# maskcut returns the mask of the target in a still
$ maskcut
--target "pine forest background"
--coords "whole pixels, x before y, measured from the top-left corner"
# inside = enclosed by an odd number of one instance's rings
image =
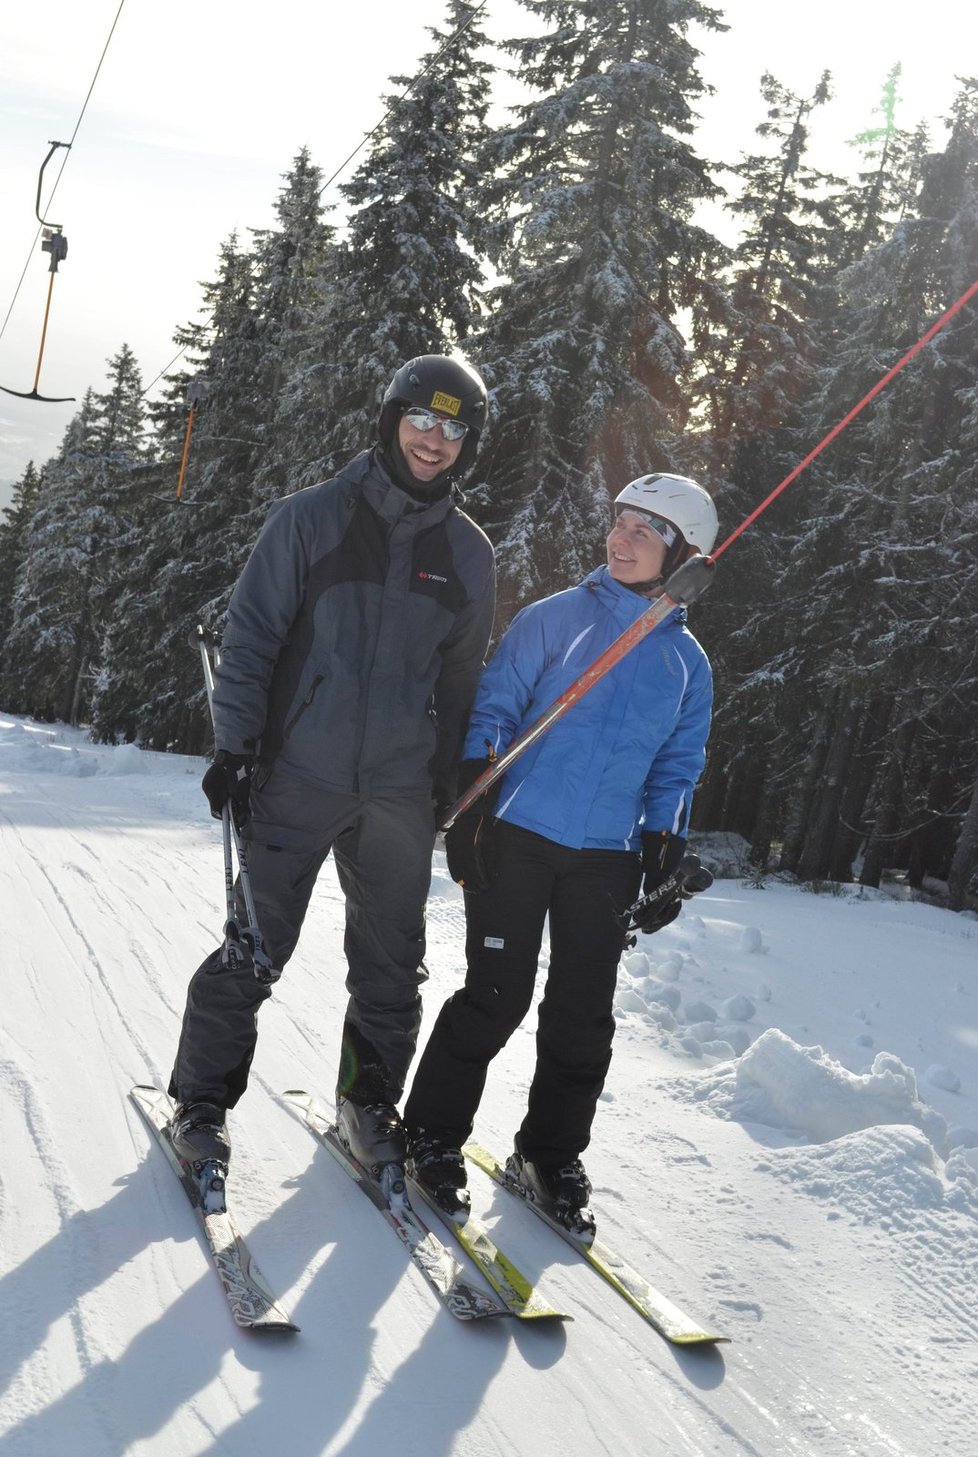
[[[833,95],[829,74],[805,97],[764,76],[752,154],[708,159],[694,149],[697,101],[705,92],[689,27],[724,28],[722,10],[688,0],[522,0],[537,34],[491,48],[471,7],[449,0],[419,78],[393,76],[388,114],[343,188],[345,216],[324,214],[321,171],[303,148],[284,175],[273,228],[226,239],[196,321],[176,328],[179,363],[152,404],[126,343],[110,360],[104,389],[89,388],[55,458],[26,468],[0,526],[0,701],[9,712],[90,725],[96,740],[203,754],[211,745],[198,659],[187,638],[198,621],[219,629],[231,589],[272,500],[321,480],[374,440],[380,396],[397,365],[420,352],[460,352],[480,369],[492,389],[492,419],[467,490],[467,509],[495,543],[499,570],[498,635],[523,603],[575,583],[602,558],[611,497],[630,479],[652,469],[692,474],[715,495],[724,536],[744,519],[978,276],[978,79],[961,77],[940,143],[901,122],[898,67],[880,81],[846,178],[813,167],[809,141]],[[978,872],[978,310],[972,300],[723,556],[713,588],[693,609],[693,626],[715,665],[718,708],[693,828],[736,832],[750,843],[753,863],[810,881],[874,884],[895,866],[917,887],[943,881],[946,904],[974,907]],[[490,125],[495,76],[516,72],[526,99]],[[722,242],[704,218],[727,216],[735,243]],[[191,406],[193,426],[180,495],[176,488]]]

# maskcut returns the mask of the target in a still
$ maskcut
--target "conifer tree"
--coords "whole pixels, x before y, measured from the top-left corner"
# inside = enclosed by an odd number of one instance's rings
[[[131,350],[125,345],[109,363],[109,388],[100,394],[88,390],[79,413],[69,425],[59,457],[44,470],[45,483],[27,529],[28,556],[18,577],[4,661],[4,697],[20,711],[76,723],[87,720],[100,657],[103,628],[114,609],[120,590],[119,545],[136,526],[140,504],[133,483],[147,457],[140,374]]]
[[[722,527],[735,527],[798,461],[807,401],[813,387],[822,291],[831,273],[837,221],[833,196],[839,180],[814,168],[809,160],[812,118],[831,99],[830,76],[824,73],[810,96],[797,96],[767,72],[760,83],[766,116],[756,129],[760,146],[733,167],[742,188],[726,207],[743,225],[732,259],[727,296],[712,318],[697,314],[693,326],[698,345],[696,393],[709,429],[694,441],[694,462],[718,484],[717,501]],[[759,843],[756,853],[763,862],[767,830],[780,816],[781,751],[790,739],[796,784],[809,783],[799,761],[794,701],[776,688],[791,671],[791,645],[782,643],[775,607],[781,559],[791,548],[796,501],[790,496],[742,538],[726,570],[722,600],[706,597],[697,615],[711,648],[718,690],[709,770],[696,805],[697,818],[707,814]],[[808,749],[820,739],[816,728],[805,737]]]
[[[859,260],[871,247],[880,245],[912,206],[920,185],[921,169],[928,143],[926,130],[921,124],[911,133],[898,125],[899,94],[898,90],[902,67],[897,63],[888,74],[874,116],[879,119],[859,133],[850,144],[859,151],[863,164],[855,179],[843,189],[837,200],[839,220],[837,259],[840,268]]]
[[[14,485],[10,507],[4,508],[2,514],[6,519],[0,523],[0,661],[2,661],[3,649],[13,618],[13,598],[18,574],[25,562],[27,550],[26,540],[28,529],[41,488],[41,476],[30,460],[21,479]]]
[[[261,374],[254,383],[266,402],[266,416],[256,432],[263,448],[257,460],[248,503],[260,513],[249,529],[249,536],[259,527],[268,502],[322,477],[323,442],[304,428],[293,407],[293,394],[301,398],[304,391],[305,358],[311,348],[322,348],[322,314],[331,294],[335,263],[334,228],[323,219],[321,168],[312,164],[307,148],[302,148],[295,158],[276,202],[277,228],[256,231],[253,258],[255,312]]]
[[[305,421],[321,445],[324,476],[374,441],[382,393],[394,372],[406,360],[425,353],[446,353],[465,344],[478,317],[482,270],[476,254],[481,225],[477,207],[476,152],[485,138],[491,66],[480,54],[488,44],[473,7],[462,0],[449,0],[442,28],[428,27],[435,48],[420,60],[418,77],[392,77],[401,93],[387,99],[388,111],[354,177],[340,187],[349,207],[348,232],[335,257],[335,287],[324,311],[318,357],[307,379],[321,391],[319,405]]]
[[[153,582],[152,592],[135,590],[113,624],[107,659],[111,666],[100,681],[95,727],[98,736],[136,738],[148,745],[203,751],[210,739],[198,654],[188,649],[188,636],[198,622],[219,629],[228,597],[267,511],[267,498],[294,488],[314,443],[281,427],[284,403],[302,339],[313,324],[317,292],[330,243],[330,229],[323,225],[319,200],[320,175],[304,148],[296,157],[275,205],[279,227],[257,232],[254,253],[240,253],[234,238],[223,248],[219,278],[205,289],[206,322],[185,332],[193,377],[183,374],[199,399],[181,499],[175,497],[176,466],[172,463],[183,427],[174,397],[156,416],[171,459],[170,471],[131,565],[132,584]]]
[[[176,466],[171,456],[169,477],[157,474],[150,516],[129,560],[128,589],[110,625],[95,704],[93,731],[101,740],[136,739],[154,747],[202,748],[207,739],[206,712],[199,666],[187,645],[188,633],[198,620],[216,626],[250,544],[248,508],[261,443],[257,437],[264,403],[253,387],[259,371],[252,262],[233,235],[221,248],[217,278],[203,287],[206,348],[198,378],[204,388],[204,401],[194,430],[182,497],[176,499]],[[161,438],[173,450],[182,428],[174,400],[167,411],[156,411]]]
[[[772,618],[765,671],[778,677],[782,735],[773,778],[783,783],[782,824],[802,827],[786,841],[783,863],[805,879],[849,875],[859,850],[863,883],[874,884],[909,835],[939,873],[946,873],[953,848],[952,827],[974,785],[974,758],[966,725],[978,705],[978,656],[974,621],[976,510],[974,381],[978,374],[974,305],[970,306],[903,370],[815,464],[795,500],[790,537],[783,542],[783,569],[773,580],[779,612]],[[890,237],[839,276],[839,305],[822,340],[823,356],[805,427],[814,443],[912,346],[938,314],[978,275],[976,88],[968,82],[954,105],[947,149],[925,160],[920,197]]]
[[[748,156],[730,170],[742,180],[742,191],[725,206],[743,225],[733,257],[728,313],[711,349],[702,331],[700,358],[709,378],[708,402],[712,448],[721,468],[732,466],[732,453],[786,422],[811,377],[818,290],[827,273],[837,221],[832,191],[841,181],[811,167],[808,158],[811,114],[831,99],[830,76],[825,72],[811,97],[798,97],[767,72],[760,83],[767,117],[756,129],[767,149]]]
[[[68,718],[74,692],[74,681],[68,682],[69,667],[76,661],[80,622],[86,606],[81,586],[87,581],[90,552],[87,537],[78,528],[90,521],[89,481],[94,405],[93,390],[87,390],[79,410],[68,425],[58,455],[46,463],[42,475],[44,483],[26,527],[26,555],[18,573],[12,604],[12,620],[3,651],[0,697],[9,709],[48,721]]]
[[[708,166],[692,146],[696,100],[705,93],[689,28],[723,29],[717,10],[693,0],[581,0],[520,0],[544,28],[543,34],[506,44],[534,98],[515,109],[517,119],[492,136],[483,157],[490,257],[503,280],[490,296],[490,316],[472,348],[492,379],[497,425],[479,462],[491,490],[487,525],[500,553],[500,624],[529,598],[568,584],[593,566],[607,528],[609,492],[645,470],[674,466],[676,441],[686,420],[682,380],[690,367],[679,320],[711,283],[724,253],[717,241],[691,219],[698,204],[718,194]]]

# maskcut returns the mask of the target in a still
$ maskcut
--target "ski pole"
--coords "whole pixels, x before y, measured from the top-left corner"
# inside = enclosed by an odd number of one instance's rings
[[[624,932],[633,932],[650,913],[664,906],[678,895],[685,899],[698,892],[708,889],[713,884],[714,876],[701,862],[697,855],[690,853],[685,856],[676,869],[661,885],[638,900],[624,912],[617,916],[618,922]],[[635,935],[628,935],[625,944],[629,947],[636,945]]]
[[[675,608],[692,602],[704,592],[712,579],[715,564],[710,556],[696,555],[684,563],[669,577],[660,596],[553,702],[543,715],[498,756],[452,807],[441,828],[448,829],[462,813],[504,773],[516,759],[587,693],[600,679]]]
[[[229,804],[225,802],[222,810],[225,886],[227,917],[224,929],[225,939],[221,962],[230,969],[239,970],[245,963],[244,950],[251,959],[257,979],[267,986],[279,978],[265,949],[259,928],[248,866],[246,846],[232,817]],[[191,644],[199,648],[212,724],[215,728],[213,697],[215,684],[213,667],[220,662],[219,649],[201,624],[190,635]],[[249,924],[243,928],[238,920],[232,859],[232,842],[237,859],[240,888],[245,904]],[[212,646],[215,662],[210,658]]]
[[[533,724],[507,748],[453,805],[440,828],[445,831],[510,767],[513,762],[661,621],[674,607],[694,601],[709,585],[717,560],[735,541],[961,309],[978,291],[977,279],[928,329],[819,443],[741,523],[710,556],[693,556],[669,578],[659,599],[596,659]],[[689,583],[684,576],[688,568],[690,572]]]

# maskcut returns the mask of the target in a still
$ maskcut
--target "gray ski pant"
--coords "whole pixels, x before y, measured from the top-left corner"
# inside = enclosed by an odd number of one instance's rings
[[[274,967],[281,972],[295,949],[316,879],[331,850],[346,904],[345,950],[349,998],[346,1019],[387,1068],[392,1095],[399,1098],[415,1050],[421,1019],[420,985],[424,981],[425,915],[435,829],[430,791],[391,790],[367,798],[330,791],[277,769],[264,787],[252,794],[252,817],[244,831],[259,928]],[[220,947],[205,960],[192,977],[169,1092],[181,1103],[208,1101],[232,1108],[245,1090],[257,1040],[257,1012],[273,989],[260,983],[249,965],[235,972],[222,966]],[[247,922],[243,905],[238,905],[242,925]]]

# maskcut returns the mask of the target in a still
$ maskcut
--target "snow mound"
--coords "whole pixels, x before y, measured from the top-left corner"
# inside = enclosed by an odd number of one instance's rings
[[[942,1158],[947,1155],[948,1125],[941,1115],[918,1100],[915,1072],[892,1054],[878,1053],[868,1073],[851,1073],[819,1047],[802,1047],[777,1028],[764,1031],[736,1063],[721,1067],[691,1090],[694,1099],[705,1102],[717,1114],[745,1123],[755,1123],[799,1135],[813,1143],[825,1143],[874,1126],[906,1124],[920,1129]]]
[[[42,726],[23,720],[0,719],[0,765],[5,773],[55,775],[73,778],[104,776],[115,777],[147,774],[151,772],[151,756],[146,754],[135,744],[112,746],[79,746],[80,733],[61,726]]]
[[[859,1219],[894,1219],[902,1224],[912,1222],[912,1211],[941,1208],[945,1202],[945,1190],[934,1148],[918,1127],[902,1125],[868,1127],[821,1145],[774,1151],[758,1164],[757,1168],[791,1184],[808,1196],[834,1202]]]

